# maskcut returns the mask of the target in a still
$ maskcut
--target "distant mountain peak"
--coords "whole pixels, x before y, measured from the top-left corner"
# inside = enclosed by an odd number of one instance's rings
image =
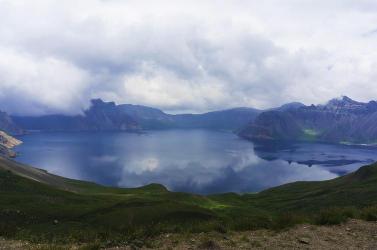
[[[341,98],[343,102],[355,103],[359,103],[356,101],[355,101],[347,96],[342,96],[342,98]]]
[[[279,107],[274,109],[275,110],[284,111],[297,109],[301,107],[303,107],[306,105],[300,102],[291,102],[289,103],[284,104]]]
[[[115,102],[104,102],[102,99],[98,98],[96,99],[91,99],[91,103],[92,107],[114,107],[116,106]]]
[[[330,100],[325,106],[331,108],[354,108],[358,107],[366,105],[364,104],[366,103],[356,101],[352,99],[347,96],[341,96],[341,97]]]

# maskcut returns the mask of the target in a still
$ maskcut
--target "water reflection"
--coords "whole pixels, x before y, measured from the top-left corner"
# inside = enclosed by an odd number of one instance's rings
[[[261,158],[268,161],[279,159],[285,160],[289,163],[293,162],[311,167],[316,165],[325,167],[333,173],[342,174],[355,170],[361,166],[375,162],[377,157],[375,155],[377,151],[377,148],[373,146],[362,146],[338,145],[322,143],[258,143],[254,145],[254,150],[256,155]]]
[[[93,181],[107,185],[127,187],[132,187],[144,185],[151,183],[161,183],[171,190],[191,192],[204,194],[224,192],[253,192],[277,185],[300,180],[321,180],[333,178],[339,175],[353,170],[367,162],[375,160],[374,149],[319,144],[269,145],[255,145],[239,138],[231,133],[200,130],[170,130],[168,131],[156,131],[143,135],[123,133],[38,133],[25,136],[21,139],[25,142],[17,149],[20,153],[19,161],[48,170],[50,172],[67,177]]]

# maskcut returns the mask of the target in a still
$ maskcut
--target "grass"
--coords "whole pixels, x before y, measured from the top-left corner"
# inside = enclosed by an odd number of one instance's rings
[[[33,242],[44,242],[64,244],[72,242],[79,243],[90,243],[96,246],[101,242],[101,247],[129,244],[139,247],[148,243],[148,238],[164,233],[187,233],[215,231],[221,233],[236,230],[250,230],[262,228],[279,230],[301,223],[309,223],[329,225],[341,223],[350,218],[361,218],[367,220],[377,220],[377,165],[363,167],[354,173],[333,180],[317,182],[297,182],[270,189],[256,194],[237,195],[233,193],[203,196],[193,194],[170,192],[158,184],[152,184],[144,187],[127,189],[105,187],[92,183],[61,178],[59,183],[64,183],[64,189],[28,179],[8,170],[0,170],[0,236],[8,238],[26,240]]]

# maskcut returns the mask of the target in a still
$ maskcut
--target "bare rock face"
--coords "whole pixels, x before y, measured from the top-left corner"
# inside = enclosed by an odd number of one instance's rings
[[[0,131],[0,155],[13,158],[14,156],[15,158],[16,154],[12,149],[13,148],[16,146],[21,144],[22,142],[19,140],[7,134],[3,131]]]

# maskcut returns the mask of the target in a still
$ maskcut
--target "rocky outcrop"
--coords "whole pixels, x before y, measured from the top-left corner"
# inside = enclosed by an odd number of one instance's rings
[[[16,155],[16,153],[11,149],[18,145],[20,145],[22,142],[19,140],[7,134],[3,131],[0,131],[0,155],[10,157],[15,157]]]

